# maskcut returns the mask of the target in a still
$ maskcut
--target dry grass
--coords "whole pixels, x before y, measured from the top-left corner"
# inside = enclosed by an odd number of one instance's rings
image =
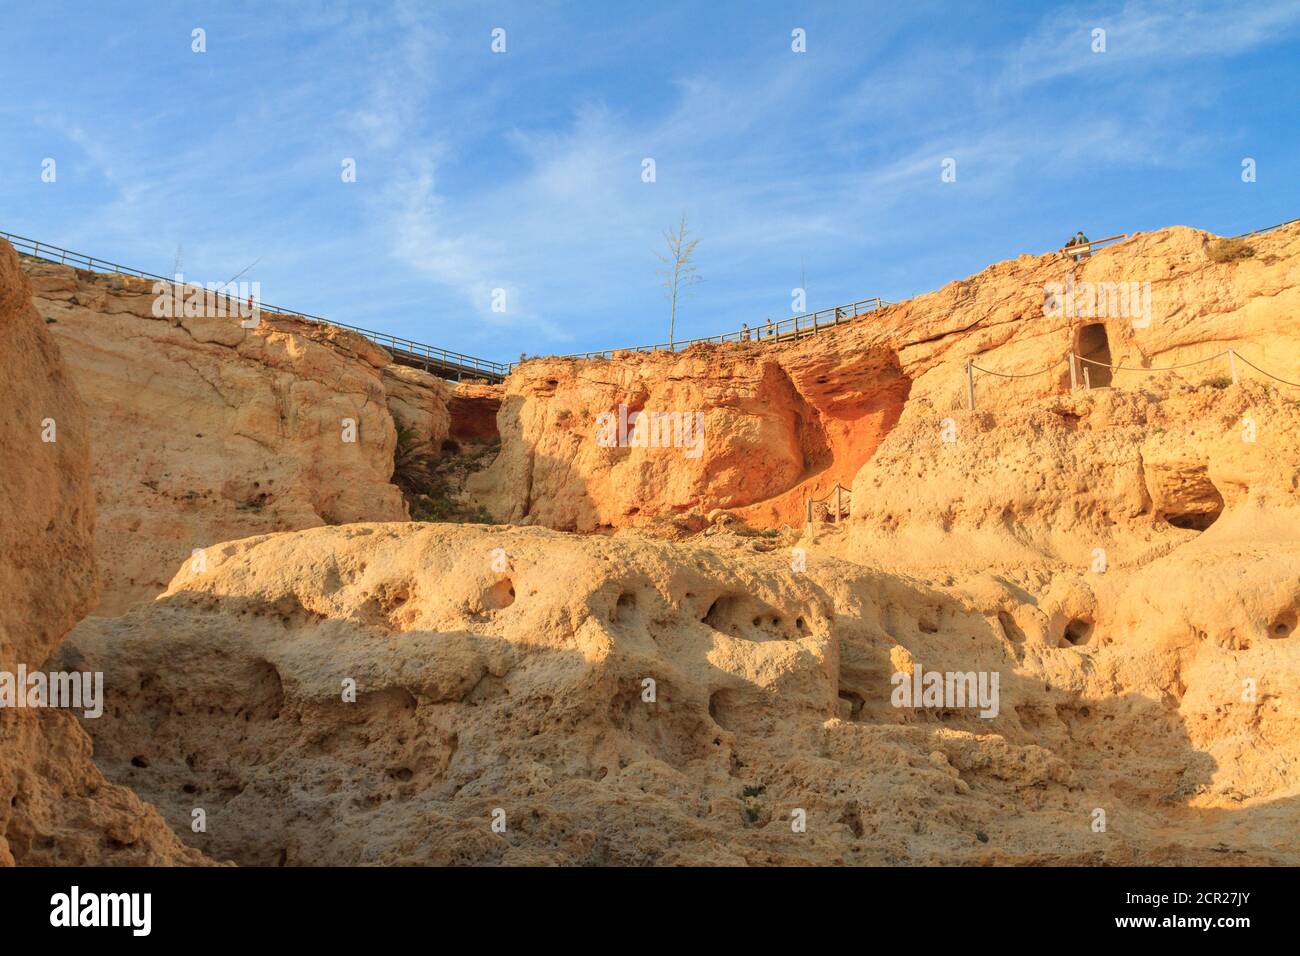
[[[1209,243],[1207,247],[1207,255],[1211,261],[1218,263],[1226,263],[1254,256],[1254,249],[1242,239],[1218,239]]]

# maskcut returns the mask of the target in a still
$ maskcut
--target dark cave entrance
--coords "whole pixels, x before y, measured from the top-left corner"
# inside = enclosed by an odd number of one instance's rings
[[[1112,364],[1111,353],[1107,334],[1104,323],[1093,323],[1082,327],[1077,334],[1075,353],[1082,359],[1088,360],[1080,363],[1079,376],[1080,384],[1084,379],[1084,372],[1086,368],[1089,383],[1093,387],[1105,387],[1110,385],[1112,380],[1112,370],[1108,366]]]

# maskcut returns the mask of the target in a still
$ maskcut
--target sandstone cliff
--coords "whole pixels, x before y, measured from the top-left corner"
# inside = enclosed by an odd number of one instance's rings
[[[529,360],[500,388],[445,388],[445,417],[420,379],[369,362],[383,416],[410,416],[491,454],[481,413],[499,398],[500,454],[468,487],[501,520],[566,530],[374,522],[273,533],[203,546],[201,562],[183,561],[157,601],[82,622],[57,655],[70,666],[101,668],[118,691],[104,720],[87,721],[104,774],[155,803],[180,838],[199,851],[249,864],[1295,863],[1300,807],[1300,643],[1300,390],[1264,377],[1246,362],[1300,383],[1300,355],[1290,317],[1300,301],[1300,228],[1251,238],[1251,254],[1220,255],[1213,236],[1181,227],[1138,237],[1084,261],[1030,255],[803,341],[695,348],[680,354],[620,354],[610,361]],[[990,714],[960,704],[898,705],[893,678],[917,669],[998,676],[1001,696]],[[618,409],[704,415],[702,445],[597,442],[600,421]],[[1054,311],[1044,299],[1072,289],[1097,290],[1136,281],[1135,313]],[[802,531],[803,501],[848,484],[851,510]],[[715,507],[733,511],[684,543],[652,538],[675,520],[683,538]],[[1088,365],[1091,388],[1070,388],[1069,351],[1103,364]],[[975,362],[976,408],[967,409],[967,360]],[[317,328],[269,333],[319,344]],[[187,820],[203,807],[209,831],[194,835]],[[1235,385],[1224,349],[1241,357]]]
[[[20,666],[36,671],[65,634],[95,603],[98,588],[93,551],[94,505],[91,480],[89,418],[54,342],[31,303],[30,289],[11,246],[0,241],[0,417],[0,645],[0,669],[11,681]],[[91,761],[90,739],[67,710],[0,708],[0,865],[199,863],[202,855],[183,846],[157,815],[130,791],[107,783]]]
[[[391,365],[386,351],[350,331],[267,314],[256,329],[243,329],[237,316],[155,318],[153,283],[127,277],[101,275],[25,258],[39,312],[57,338],[70,371],[90,410],[99,523],[98,554],[105,582],[100,614],[114,614],[161,592],[179,564],[199,548],[248,535],[364,520],[399,520],[408,516],[399,491],[390,482],[396,437],[393,416],[402,416],[437,450],[448,431],[447,387],[430,374]]]
[[[994,582],[942,588],[813,553],[805,570],[792,570],[789,556],[723,547],[521,530],[388,523],[273,535],[215,547],[203,574],[183,570],[160,600],[114,620],[92,619],[80,628],[70,651],[131,690],[95,728],[97,758],[109,776],[156,803],[180,833],[194,806],[208,810],[209,832],[186,838],[208,852],[249,864],[580,864],[1199,863],[1295,861],[1287,836],[1296,819],[1295,729],[1296,644],[1255,635],[1236,649],[1168,630],[1127,630],[1133,607],[1093,646],[1060,641],[1055,618],[1079,613],[1064,594],[1041,608],[1048,626],[1005,629]],[[1000,709],[989,720],[962,709],[912,710],[890,706],[891,674],[914,665],[1001,672]],[[1230,706],[1239,673],[1262,678],[1259,706]],[[1129,590],[1181,612],[1163,593],[1173,569]],[[1234,621],[1276,604],[1260,567],[1250,581],[1259,594]],[[1206,616],[1235,600],[1226,592],[1208,597]],[[1097,807],[1109,815],[1106,833],[1090,829]]]
[[[941,418],[967,405],[966,360],[990,371],[975,373],[979,408],[1013,410],[1026,400],[1070,392],[1069,352],[1135,370],[1183,365],[1235,348],[1248,360],[1284,378],[1300,382],[1300,356],[1290,318],[1300,307],[1300,226],[1249,239],[1253,256],[1216,262],[1213,235],[1183,227],[1136,235],[1079,263],[1056,253],[997,263],[979,274],[797,342],[698,345],[680,354],[618,352],[613,360],[536,359],[523,364],[507,381],[501,414],[502,454],[471,488],[498,519],[585,531],[645,523],[655,517],[724,508],[737,510],[756,527],[800,523],[805,499],[823,497],[837,481],[847,486],[908,408]],[[617,412],[620,404],[631,410],[702,413],[705,439],[698,459],[637,447],[600,447],[595,438],[600,413]],[[1143,371],[1106,371],[1080,362],[1076,375],[1126,388],[1148,388],[1154,377]],[[1227,357],[1170,373],[1194,383],[1229,375]],[[1242,375],[1259,376],[1241,361]]]

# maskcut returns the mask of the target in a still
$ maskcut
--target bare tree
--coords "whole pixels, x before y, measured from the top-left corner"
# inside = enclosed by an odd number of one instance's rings
[[[697,273],[692,257],[700,239],[689,238],[685,214],[683,212],[676,230],[665,230],[666,253],[655,253],[664,267],[655,271],[662,279],[666,294],[670,302],[670,320],[669,345],[671,349],[674,342],[676,313],[679,301],[683,299],[687,288],[703,280]]]

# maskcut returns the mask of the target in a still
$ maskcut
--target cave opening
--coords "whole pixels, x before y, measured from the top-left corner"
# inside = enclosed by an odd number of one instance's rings
[[[1077,335],[1075,353],[1084,360],[1079,372],[1080,381],[1086,368],[1089,382],[1092,387],[1105,387],[1110,385],[1112,380],[1112,358],[1106,329],[1104,323],[1093,323],[1081,327]]]

